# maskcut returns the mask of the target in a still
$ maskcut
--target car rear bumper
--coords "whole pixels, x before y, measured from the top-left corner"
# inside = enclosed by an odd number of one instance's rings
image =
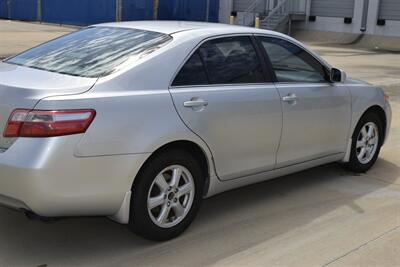
[[[70,136],[47,138],[19,138],[7,151],[0,153],[0,204],[16,209],[21,209],[30,211],[44,217],[72,216],[113,215],[118,211],[124,199],[126,192],[130,190],[134,178],[149,154],[138,154],[89,157],[74,157],[74,149],[81,135]]]

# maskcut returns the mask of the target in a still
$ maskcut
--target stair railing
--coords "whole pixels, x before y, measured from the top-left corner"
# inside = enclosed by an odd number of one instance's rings
[[[260,3],[265,1],[263,0],[254,0],[247,8],[244,12],[243,21],[243,25],[245,26],[249,26],[253,24],[255,20],[256,14],[256,10]],[[252,16],[250,20],[247,19],[251,16],[249,15],[253,15]]]
[[[263,20],[267,29],[275,29],[286,17],[290,15],[291,7],[291,0],[281,0],[276,7],[272,9],[269,13]],[[280,18],[279,19],[278,21],[274,20],[271,19],[276,17]]]

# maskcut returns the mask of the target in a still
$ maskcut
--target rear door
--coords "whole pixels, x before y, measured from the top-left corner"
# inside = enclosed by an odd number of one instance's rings
[[[262,64],[252,36],[231,36],[229,37],[221,37],[206,41],[191,55],[173,81],[170,91],[179,114],[187,126],[207,143],[213,155],[218,176],[224,180],[232,179],[273,169],[275,165],[275,159],[281,133],[282,121],[281,105],[279,95],[268,74],[263,71]]]
[[[341,83],[329,83],[328,78],[328,70],[317,59],[302,48],[290,41],[275,37],[258,37],[276,76],[276,86],[281,97],[283,114],[283,127],[281,141],[277,157],[277,168],[299,163],[327,156],[345,152],[347,143],[347,139],[351,116],[351,99],[349,89]]]

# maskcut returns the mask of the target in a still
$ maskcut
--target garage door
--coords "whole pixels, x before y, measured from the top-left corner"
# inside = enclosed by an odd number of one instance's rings
[[[335,17],[353,17],[354,9],[354,0],[312,0],[311,3],[311,14],[312,16]]]
[[[234,0],[233,3],[233,10],[241,12],[246,11],[253,2],[254,1],[248,0]],[[261,13],[265,11],[266,2],[262,0],[260,0],[257,5],[255,11]]]
[[[379,14],[379,19],[394,20],[400,20],[400,1],[398,0],[382,0],[380,1]]]

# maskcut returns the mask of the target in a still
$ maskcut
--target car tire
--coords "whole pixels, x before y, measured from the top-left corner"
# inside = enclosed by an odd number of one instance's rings
[[[376,113],[370,112],[363,115],[357,125],[355,129],[352,137],[352,141],[351,152],[349,162],[345,165],[349,170],[358,173],[363,173],[369,170],[373,166],[377,159],[380,151],[381,146],[383,142],[384,134],[383,127],[383,123],[380,117]],[[368,135],[372,132],[372,136]]]
[[[177,237],[187,229],[194,219],[202,201],[204,182],[202,175],[202,171],[199,164],[191,154],[181,150],[174,150],[172,151],[164,151],[150,158],[146,163],[137,176],[132,189],[132,196],[130,206],[130,215],[129,226],[132,231],[138,235],[150,240],[157,241],[164,241]],[[192,187],[192,191],[188,190]]]

